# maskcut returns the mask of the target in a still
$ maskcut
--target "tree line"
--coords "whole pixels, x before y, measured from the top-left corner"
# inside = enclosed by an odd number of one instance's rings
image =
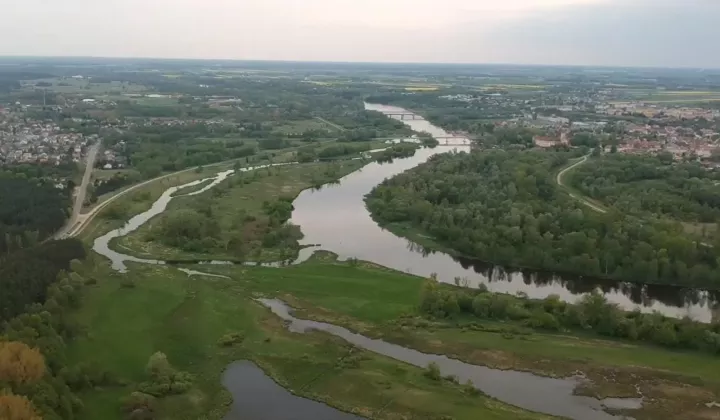
[[[69,365],[66,352],[67,343],[81,331],[78,326],[68,315],[69,311],[78,307],[81,301],[80,291],[84,284],[91,283],[92,279],[83,277],[76,272],[68,273],[71,268],[77,269],[82,265],[77,259],[84,258],[85,252],[81,242],[75,239],[47,243],[18,251],[0,262],[0,305],[1,311],[0,342],[0,418],[23,420],[71,420],[77,418],[83,403],[75,393],[100,385],[107,385],[114,382],[112,377],[98,368],[87,364]]]
[[[480,289],[457,288],[442,285],[430,278],[423,285],[419,305],[419,312],[426,316],[451,319],[466,316],[487,320],[510,321],[529,328],[555,332],[566,331],[589,331],[601,336],[645,342],[674,349],[690,349],[720,355],[720,324],[704,324],[687,318],[683,319],[668,318],[658,313],[642,313],[638,310],[630,312],[623,311],[615,305],[611,304],[599,293],[586,294],[577,304],[565,303],[555,294],[541,300],[537,300],[500,293],[490,293],[483,285]]]
[[[720,288],[720,261],[717,249],[697,242],[683,233],[683,227],[678,223],[618,212],[598,213],[577,202],[555,186],[556,172],[574,156],[571,152],[521,151],[494,150],[436,155],[426,163],[381,183],[367,196],[367,204],[374,218],[382,224],[403,223],[419,230],[439,244],[452,249],[459,254],[505,266],[529,268],[634,282],[672,284],[709,288]]]

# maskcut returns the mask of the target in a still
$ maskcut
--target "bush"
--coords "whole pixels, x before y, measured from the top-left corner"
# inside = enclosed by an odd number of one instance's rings
[[[218,340],[218,344],[223,347],[230,347],[236,344],[242,343],[244,339],[244,334],[235,332],[233,333],[229,333],[224,335]]]
[[[432,380],[436,381],[440,381],[442,378],[439,366],[436,362],[432,362],[430,363],[429,363],[425,370],[424,375],[426,377]]]
[[[479,395],[480,391],[476,388],[472,382],[473,381],[468,380],[463,386],[463,392],[464,392],[470,395]]]

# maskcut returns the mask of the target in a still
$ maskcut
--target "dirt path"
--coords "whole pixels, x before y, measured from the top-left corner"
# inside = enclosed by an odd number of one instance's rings
[[[563,182],[564,175],[569,171],[583,164],[587,161],[589,155],[585,155],[579,160],[575,163],[562,170],[557,174],[556,179],[556,183],[567,191],[570,197],[578,201],[597,212],[602,213],[607,213],[607,210],[600,206],[592,202],[588,199],[584,197],[578,195],[573,192],[574,191]]]

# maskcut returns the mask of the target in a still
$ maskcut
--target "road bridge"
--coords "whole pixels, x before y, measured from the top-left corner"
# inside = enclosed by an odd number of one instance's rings
[[[399,117],[400,120],[423,120],[425,119],[421,116],[413,113],[405,112],[383,112],[384,115],[388,117]]]

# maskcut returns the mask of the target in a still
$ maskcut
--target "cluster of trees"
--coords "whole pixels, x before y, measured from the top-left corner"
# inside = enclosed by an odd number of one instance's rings
[[[435,280],[429,279],[423,286],[419,306],[421,314],[442,318],[453,318],[462,314],[484,319],[516,321],[527,327],[551,331],[572,330],[591,331],[602,336],[647,342],[671,348],[698,350],[720,355],[720,324],[706,324],[694,321],[688,318],[682,319],[669,318],[657,313],[626,312],[607,302],[601,294],[593,293],[586,295],[575,305],[563,301],[556,295],[552,295],[542,300],[536,300],[499,293],[488,292],[483,286],[479,289],[455,288],[440,285]]]
[[[70,204],[70,188],[58,189],[51,180],[43,178],[28,178],[24,173],[4,172],[0,171],[0,235],[0,252],[7,253],[19,248],[33,245],[49,237],[62,227],[68,216],[68,211]]]
[[[363,152],[370,150],[370,145],[365,143],[361,144],[342,144],[338,143],[317,149],[311,146],[305,147],[299,150],[297,154],[297,160],[300,162],[312,162],[319,159],[322,160],[331,160],[334,158],[349,156],[356,156]]]
[[[192,387],[193,376],[185,372],[179,371],[172,366],[164,353],[160,352],[156,352],[150,358],[146,367],[147,380],[139,384],[139,390],[131,393],[121,401],[123,411],[127,414],[128,418],[133,419],[154,419],[157,406],[157,399],[172,395],[184,394]]]
[[[720,285],[720,256],[715,248],[703,245],[684,235],[680,224],[617,212],[599,213],[587,208],[556,187],[554,177],[559,168],[573,156],[571,152],[521,151],[495,151],[435,155],[425,164],[385,181],[373,190],[367,199],[368,208],[381,224],[406,223],[435,238],[436,242],[452,249],[463,255],[506,266],[531,268],[635,282],[674,284],[712,288]]]
[[[238,131],[231,125],[212,125],[197,123],[180,126],[139,126],[121,133],[109,133],[106,137],[106,145],[113,145],[126,160],[129,166],[137,169],[146,178],[154,177],[163,172],[176,171],[190,167],[200,166],[225,160],[247,157],[257,153],[257,147],[239,139],[233,130]],[[272,143],[260,144],[266,148],[273,148]],[[119,147],[121,140],[124,145]],[[231,138],[225,135],[236,136]]]
[[[529,148],[534,146],[533,138],[539,131],[524,127],[495,127],[495,125],[488,123],[476,125],[473,130],[474,134],[478,135],[479,142],[486,146],[498,146],[509,149],[518,148],[516,149]]]
[[[611,205],[624,212],[635,213],[651,213],[685,221],[712,223],[720,221],[720,188],[716,185],[720,180],[720,173],[708,170],[696,163],[673,163],[672,157],[660,156],[611,154],[592,159],[576,168],[569,174],[568,179],[571,185],[586,195]]]
[[[327,117],[347,130],[342,134],[345,141],[369,141],[376,138],[399,136],[408,136],[413,134],[412,130],[402,122],[395,119],[389,118],[380,112],[363,110],[358,110],[357,112],[345,114],[346,115]]]
[[[117,173],[108,178],[102,179],[96,179],[93,183],[93,190],[92,188],[93,197],[96,198],[104,194],[115,191],[129,185],[139,182],[141,179],[141,174],[132,170],[131,172]]]
[[[97,386],[118,384],[113,377],[100,369],[89,364],[69,365],[66,353],[68,343],[80,333],[80,328],[67,313],[81,305],[81,288],[93,282],[93,278],[81,276],[82,262],[70,258],[83,258],[82,243],[74,240],[51,242],[40,247],[24,249],[1,261],[0,285],[3,322],[0,328],[0,418],[23,420],[33,419],[56,420],[71,420],[77,418],[82,408],[82,401],[76,396],[77,392]],[[68,275],[67,268],[74,269]],[[44,284],[46,289],[38,289]]]
[[[70,262],[74,259],[83,259],[85,255],[85,250],[81,242],[75,239],[67,239],[59,241],[53,241],[22,249],[0,258],[0,312],[0,322],[8,320],[22,313],[28,305],[45,302],[48,287],[55,282],[59,273],[70,268]]]
[[[400,158],[404,158],[414,156],[419,146],[414,143],[399,143],[392,146],[382,151],[377,153],[375,156],[376,161],[382,163],[387,162],[391,162],[395,159]]]

